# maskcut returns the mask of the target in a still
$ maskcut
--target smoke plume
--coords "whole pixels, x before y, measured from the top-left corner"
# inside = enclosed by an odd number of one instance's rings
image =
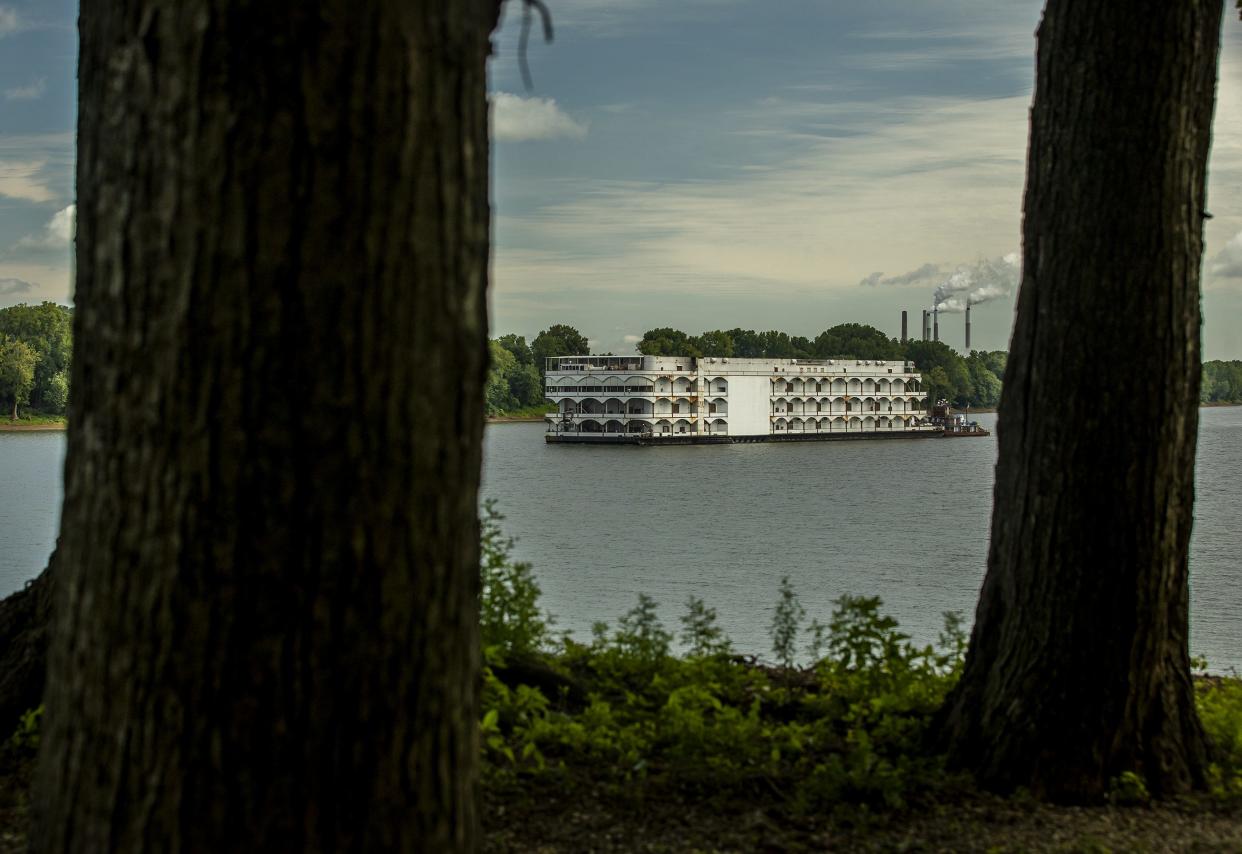
[[[967,306],[983,303],[1012,294],[1018,284],[1020,271],[1020,260],[1015,252],[999,258],[981,260],[972,265],[959,267],[935,288],[933,299],[933,307],[941,312],[952,313],[964,312]]]
[[[865,277],[858,283],[862,286],[906,286],[920,283],[924,280],[941,275],[941,268],[939,264],[928,262],[918,268],[909,272],[885,278],[882,272],[875,272]]]

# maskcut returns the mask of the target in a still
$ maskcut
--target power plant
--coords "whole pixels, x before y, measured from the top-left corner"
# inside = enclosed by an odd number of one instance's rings
[[[939,305],[930,310],[922,310],[922,318],[921,341],[939,341]],[[968,302],[964,310],[965,332],[965,342],[964,353],[968,354],[971,350],[971,306]],[[904,343],[910,339],[908,333],[908,313],[905,309],[901,311],[901,342]]]

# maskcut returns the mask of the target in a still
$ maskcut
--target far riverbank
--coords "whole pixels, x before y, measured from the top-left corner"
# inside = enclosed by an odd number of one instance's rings
[[[63,419],[24,423],[20,420],[15,423],[10,420],[0,421],[0,432],[19,432],[62,431],[66,429],[68,423]],[[539,423],[545,421],[545,414],[524,414],[510,415],[487,416],[485,420],[487,424],[522,423]],[[964,413],[985,414],[994,414],[997,410],[993,407],[974,407],[967,409],[956,410]],[[1242,404],[1237,402],[1210,402],[1200,404],[1201,408],[1236,407]]]
[[[66,429],[67,423],[64,419],[50,419],[23,423],[20,419],[17,423],[11,420],[0,421],[0,432],[28,432],[51,431],[62,431]]]

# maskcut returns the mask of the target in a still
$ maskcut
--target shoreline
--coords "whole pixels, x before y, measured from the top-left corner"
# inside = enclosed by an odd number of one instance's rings
[[[32,424],[16,423],[6,419],[0,419],[0,433],[7,432],[46,432],[65,431],[68,425],[65,421]],[[524,416],[488,416],[484,419],[486,424],[528,423],[539,423],[545,421],[545,415]],[[1242,407],[1242,403],[1232,402],[1212,402],[1200,404],[1200,408]],[[970,413],[993,414],[997,411],[994,407],[983,408],[970,408]]]
[[[24,424],[20,422],[15,423],[7,419],[0,422],[0,432],[35,432],[64,431],[67,427],[67,422],[63,421],[55,422],[28,424]]]
[[[490,424],[513,423],[539,423],[546,420],[544,415],[536,416],[486,416],[485,423]]]

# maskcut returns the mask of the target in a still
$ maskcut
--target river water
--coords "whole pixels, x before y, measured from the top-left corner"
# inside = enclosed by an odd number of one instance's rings
[[[767,630],[781,577],[788,575],[810,617],[826,620],[841,594],[877,595],[917,642],[933,641],[949,609],[971,617],[986,561],[995,447],[994,438],[953,441],[905,440],[647,448],[545,445],[540,424],[514,423],[487,427],[483,495],[497,500],[507,533],[517,538],[516,555],[532,563],[557,626],[584,638],[595,620],[614,622],[644,592],[658,600],[665,624],[674,629],[687,597],[697,595],[719,611],[720,623],[740,650],[763,655],[769,647]],[[1242,502],[1242,407],[1202,409],[1197,474],[1196,518],[1191,551],[1192,653],[1206,657],[1213,670],[1242,669],[1242,532],[1237,509]],[[57,433],[0,433],[0,595],[13,591],[43,568],[53,545],[58,518],[65,437]],[[978,419],[990,428],[995,416],[981,415]]]

